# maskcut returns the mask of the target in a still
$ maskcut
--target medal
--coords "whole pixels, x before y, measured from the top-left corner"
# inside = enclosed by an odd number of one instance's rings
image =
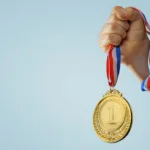
[[[103,141],[111,143],[117,142],[124,138],[128,133],[130,130],[132,123],[132,114],[130,106],[126,100],[119,91],[113,88],[116,85],[119,74],[120,68],[120,46],[116,47],[112,45],[109,46],[106,64],[106,71],[108,82],[108,86],[109,84],[110,88],[98,103],[94,111],[93,116],[93,123],[94,129],[96,133]],[[141,90],[143,91],[150,90],[150,76],[149,76],[142,82],[141,86]],[[139,10],[133,7],[136,11],[138,11],[142,18],[144,23],[146,32],[150,35],[150,27],[143,13]]]
[[[131,109],[128,103],[119,91],[113,88],[116,85],[120,69],[120,49],[121,48],[110,45],[106,63],[106,71],[108,82],[110,88],[102,98],[96,106],[93,116],[93,125],[95,130],[97,134],[102,140],[106,142],[113,143],[119,141],[125,137],[129,131],[130,128],[132,123],[132,116]]]
[[[95,130],[97,134],[102,140],[106,142],[113,143],[119,141],[125,137],[129,131],[132,121],[132,116],[130,107],[126,100],[122,97],[122,94],[118,91],[114,89],[112,90],[110,90],[105,94],[97,105],[94,111],[93,118],[93,125]]]

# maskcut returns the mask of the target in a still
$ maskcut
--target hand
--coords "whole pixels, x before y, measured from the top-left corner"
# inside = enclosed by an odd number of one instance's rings
[[[148,75],[148,58],[149,44],[149,40],[146,34],[145,27],[143,23],[142,17],[140,15],[137,11],[130,7],[126,8],[123,8],[119,6],[115,6],[112,10],[111,14],[108,20],[104,26],[103,27],[99,35],[99,44],[100,48],[104,49],[106,52],[110,44],[117,46],[120,45],[121,51],[121,62],[123,63],[131,69],[137,76],[140,80],[141,80],[145,79]]]

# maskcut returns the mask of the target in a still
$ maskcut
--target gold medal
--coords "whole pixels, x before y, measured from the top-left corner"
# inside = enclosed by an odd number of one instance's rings
[[[97,105],[94,111],[93,118],[93,125],[95,130],[97,134],[102,140],[106,142],[113,143],[119,141],[125,137],[129,131],[132,123],[132,114],[131,109],[127,101],[123,98],[121,93],[118,91],[114,89],[113,90],[109,90],[102,98]]]

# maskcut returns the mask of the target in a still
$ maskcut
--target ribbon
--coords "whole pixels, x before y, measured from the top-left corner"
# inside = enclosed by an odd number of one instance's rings
[[[120,64],[121,60],[120,51],[120,47],[118,46],[110,45],[108,49],[108,51],[106,63],[106,72],[108,81],[108,85],[111,87],[114,87],[116,85],[118,78],[120,70]],[[135,10],[138,11],[142,18],[143,22],[145,26],[145,30],[147,34],[150,34],[150,26],[144,14],[138,9],[134,7],[131,7]],[[141,85],[141,90],[144,91],[150,90],[150,75],[144,80],[143,81]],[[150,53],[149,51],[149,55],[150,57]]]
[[[120,49],[119,45],[118,47],[116,47],[112,45],[110,45],[109,50],[107,57],[106,68],[107,77],[109,86],[112,87],[116,85],[118,78],[120,70]]]

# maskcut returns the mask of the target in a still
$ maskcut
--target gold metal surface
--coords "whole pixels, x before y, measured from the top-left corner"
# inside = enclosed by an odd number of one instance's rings
[[[122,94],[118,91],[114,89],[113,90],[109,90],[102,98],[97,105],[94,111],[93,118],[93,125],[95,130],[97,134],[102,140],[106,142],[113,143],[119,141],[125,137],[129,131],[132,123],[132,115],[130,107],[126,100],[122,97]]]

